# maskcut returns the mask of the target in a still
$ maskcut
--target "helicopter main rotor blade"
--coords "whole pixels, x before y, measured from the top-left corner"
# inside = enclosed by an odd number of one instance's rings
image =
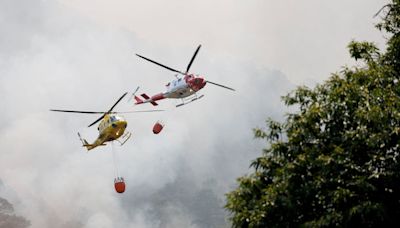
[[[174,72],[179,73],[185,75],[184,73],[178,70],[172,69],[174,68],[169,67],[157,62],[145,57],[138,54],[136,54],[137,56],[146,60],[162,67]]]
[[[127,92],[125,92],[116,102],[109,110],[107,113],[110,113],[117,104],[127,95]]]
[[[229,87],[219,84],[212,82],[207,80],[206,82],[220,87],[234,91],[236,90],[234,89]]]
[[[161,112],[166,110],[141,110],[139,111],[120,111],[110,112],[110,113],[115,114],[119,114],[134,113],[141,113],[156,112]]]
[[[102,116],[95,121],[89,125],[87,126],[90,127],[92,126],[104,118],[105,114],[102,115]]]
[[[104,118],[105,114],[105,112],[98,112],[86,111],[82,111],[66,110],[60,110],[50,109],[50,111],[61,112],[72,113],[89,114],[102,114],[102,116],[94,122],[89,125],[88,127],[90,127],[99,121]]]
[[[75,113],[91,114],[104,114],[104,112],[90,111],[83,111],[67,110],[62,110],[54,109],[50,109],[50,111],[59,112]]]
[[[163,110],[146,110],[142,111],[136,111],[120,112],[111,112],[113,111],[107,112],[107,114],[114,114],[123,113],[121,114],[126,113],[133,113],[148,112],[154,112],[165,111]],[[95,124],[101,120],[105,117],[106,113],[104,113],[103,114],[103,115],[95,121],[88,126],[89,127],[93,126]]]
[[[107,113],[111,113],[113,109],[127,94],[127,92],[125,92],[115,103],[109,110],[109,111],[105,113],[104,112],[102,116],[88,126],[89,127],[93,126],[95,124],[104,118],[104,117]]]
[[[112,112],[113,108],[127,95],[127,92],[126,92],[119,98],[109,110],[110,111],[105,112],[89,111],[84,111],[68,110],[50,109],[50,111],[61,112],[74,113],[91,114],[102,114],[100,118],[99,118],[88,126],[89,127],[93,126],[95,124],[104,118],[105,115],[109,113],[118,113],[116,112]]]
[[[189,63],[186,70],[186,75],[188,73],[191,66],[198,52],[201,47],[201,45],[199,45],[194,54],[192,57],[192,58]]]

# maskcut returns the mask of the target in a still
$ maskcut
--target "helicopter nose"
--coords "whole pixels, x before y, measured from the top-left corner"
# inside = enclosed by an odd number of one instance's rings
[[[127,127],[127,121],[123,120],[122,122],[121,120],[119,124],[121,124],[119,125],[125,128]]]
[[[206,84],[206,80],[203,78],[199,78],[199,83],[198,83],[200,88],[203,88]]]
[[[200,86],[201,85],[204,83],[204,79],[199,77],[194,79],[196,85]]]

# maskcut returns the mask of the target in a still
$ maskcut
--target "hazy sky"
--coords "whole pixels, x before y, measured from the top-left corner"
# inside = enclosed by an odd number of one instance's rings
[[[322,81],[345,64],[350,64],[345,47],[352,38],[382,42],[382,36],[372,27],[376,20],[372,17],[386,1],[344,0],[327,2],[317,1],[226,1],[133,1],[23,0],[0,0],[0,94],[2,106],[0,133],[0,178],[3,183],[0,195],[14,205],[15,212],[31,221],[33,228],[54,227],[225,227],[224,194],[235,187],[235,178],[248,172],[250,161],[260,154],[265,142],[253,140],[252,128],[262,126],[267,116],[282,120],[286,111],[279,99],[297,84]],[[114,168],[111,146],[96,149],[87,154],[76,135],[78,131],[89,141],[93,141],[98,133],[95,127],[87,128],[98,116],[50,113],[49,108],[56,108],[105,111],[126,91],[131,91],[141,85],[141,91],[150,94],[161,92],[168,81],[175,78],[172,73],[138,58],[133,53],[138,53],[179,69],[185,69],[198,43],[203,45],[191,69],[195,73],[204,75],[207,79],[236,88],[235,92],[208,85],[201,91],[205,98],[175,110],[175,101],[162,101],[160,107],[168,111],[162,113],[127,115],[128,129],[134,136],[122,147],[114,145],[120,172],[127,182],[127,191],[119,196],[113,189]],[[124,99],[115,110],[151,109],[151,105],[135,107]],[[150,131],[157,120],[161,120],[167,125],[159,136]]]
[[[353,39],[366,39],[382,43],[382,35],[372,26],[377,20],[372,17],[388,0],[340,0],[332,1],[310,0],[285,0],[281,1],[263,0],[252,0],[248,1],[236,0],[176,0],[164,1],[154,0],[144,1],[116,0],[111,3],[106,0],[61,0],[64,4],[69,6],[86,16],[104,25],[122,28],[134,32],[136,36],[150,45],[168,47],[191,49],[198,43],[202,43],[213,54],[207,58],[218,59],[233,59],[253,63],[258,66],[265,66],[282,71],[289,79],[297,84],[303,84],[305,80],[312,80],[319,81],[326,78],[344,64],[349,62],[346,46]]]

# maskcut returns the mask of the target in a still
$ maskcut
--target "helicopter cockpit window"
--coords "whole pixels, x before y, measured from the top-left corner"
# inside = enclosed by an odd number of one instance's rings
[[[115,116],[111,116],[110,119],[111,122],[113,122],[117,121],[117,118]]]

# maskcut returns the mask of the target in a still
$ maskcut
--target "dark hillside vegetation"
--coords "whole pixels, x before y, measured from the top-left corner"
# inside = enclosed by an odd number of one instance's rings
[[[380,10],[376,16],[381,18],[381,22],[375,26],[387,37],[386,50],[380,51],[374,43],[352,41],[348,46],[351,57],[360,62],[354,67],[346,67],[315,88],[300,87],[282,98],[286,105],[295,107],[298,111],[287,115],[285,121],[281,123],[271,120],[266,121],[267,129],[254,129],[255,137],[268,141],[262,155],[253,161],[251,165],[255,170],[251,174],[238,178],[238,187],[228,194],[226,207],[229,212],[233,227],[393,227],[400,222],[400,64],[400,0],[393,0]]]

